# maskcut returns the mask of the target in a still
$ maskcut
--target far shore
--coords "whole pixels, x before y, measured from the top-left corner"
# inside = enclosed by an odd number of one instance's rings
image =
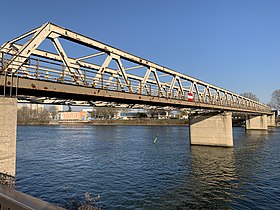
[[[110,125],[117,125],[134,126],[138,126],[136,125],[143,126],[164,125],[169,126],[167,125],[173,126],[171,125],[180,126],[184,126],[189,125],[188,120],[186,119],[152,119],[145,118],[141,119],[131,119],[125,120],[121,119],[113,120],[112,119],[104,120],[83,121],[61,121],[41,122],[37,122],[35,121],[22,123],[20,122],[16,123],[19,125],[51,125],[49,126],[56,125],[67,125],[71,126],[76,125],[74,126],[87,125],[97,126]],[[280,127],[280,123],[278,121],[278,124],[274,127]],[[245,126],[243,125],[234,125],[234,127]]]
[[[83,121],[54,121],[42,123],[43,122],[32,122],[22,123],[18,123],[18,125],[97,125],[95,126],[104,125],[129,125],[127,126],[134,125],[188,125],[188,120],[182,119],[147,119],[143,118],[145,119],[138,119],[120,120],[122,119],[115,120],[109,119],[111,120],[103,120]]]

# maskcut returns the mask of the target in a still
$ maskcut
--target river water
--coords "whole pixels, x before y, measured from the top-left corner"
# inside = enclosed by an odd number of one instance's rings
[[[189,132],[187,126],[18,126],[17,147],[17,189],[52,203],[63,205],[71,198],[76,196],[80,199],[87,192],[99,197],[96,202],[97,206],[103,209],[256,209],[280,209],[280,128],[272,128],[267,131],[247,131],[243,128],[233,128],[234,148],[228,148],[193,146],[189,146]],[[156,144],[152,143],[158,134],[158,138]]]

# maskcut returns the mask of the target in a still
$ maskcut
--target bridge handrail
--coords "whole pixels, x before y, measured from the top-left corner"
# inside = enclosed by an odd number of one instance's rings
[[[69,72],[65,71],[63,64],[52,61],[47,61],[37,58],[30,57],[27,63],[23,64],[21,68],[18,69],[18,65],[16,61],[13,67],[19,70],[12,76],[25,77],[34,79],[45,80],[55,82],[67,83],[68,84],[77,85]],[[182,94],[178,89],[173,89],[171,93],[167,91],[160,94],[158,86],[155,84],[151,84],[147,87],[139,90],[139,83],[131,82],[130,85],[124,85],[125,87],[121,88],[119,83],[111,81],[109,87],[107,84],[109,83],[110,75],[107,73],[103,73],[98,80],[98,85],[95,86],[95,88],[112,90],[117,91],[124,91],[129,92],[130,90],[135,94],[139,94],[152,96],[163,97],[174,99],[183,100],[188,100],[186,94]],[[193,100],[194,102],[198,102],[215,105],[219,105],[229,107],[244,108],[244,105],[232,103],[232,101],[226,100],[221,100],[206,98],[200,98],[196,95]],[[91,81],[93,81],[97,73],[90,69],[81,69],[84,73],[85,80],[83,84],[78,84],[86,87],[92,87]],[[248,104],[246,107],[251,110],[258,110],[261,108],[254,106],[248,107]],[[9,61],[5,57],[7,56],[5,53],[4,60],[4,65]],[[47,66],[51,63],[51,67]]]
[[[15,209],[20,210],[35,209],[56,210],[64,210],[64,208],[57,206],[53,205],[42,200],[40,200],[36,198],[26,194],[5,186],[4,185],[0,185],[0,208],[3,209]]]

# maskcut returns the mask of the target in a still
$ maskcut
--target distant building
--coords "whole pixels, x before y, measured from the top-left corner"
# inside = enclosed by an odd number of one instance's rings
[[[118,115],[119,119],[125,119],[123,120],[135,118],[137,117],[137,113],[135,112],[120,112]]]
[[[164,119],[168,119],[169,117],[169,112],[164,110],[154,110],[136,109],[127,109],[119,112],[117,116],[118,116],[119,119],[125,119],[142,118],[147,118]]]
[[[60,112],[58,113],[58,117],[57,119],[61,121],[87,121],[88,119],[88,112],[82,110],[78,112]]]

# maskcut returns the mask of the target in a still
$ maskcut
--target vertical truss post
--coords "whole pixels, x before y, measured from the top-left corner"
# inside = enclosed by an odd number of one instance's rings
[[[36,74],[35,72],[36,76],[36,79],[38,79],[39,71],[39,60],[37,58],[36,63]]]
[[[139,86],[139,88],[138,93],[141,94],[142,94],[142,81],[140,81]]]
[[[228,104],[228,94],[226,92],[224,98],[225,102],[224,105],[227,106],[228,106],[229,102]]]
[[[86,78],[87,80],[86,75],[87,77],[86,72],[86,68],[84,71],[84,83],[86,87],[87,83]]]
[[[18,94],[18,90],[19,78],[17,73],[16,78],[16,91],[15,96],[17,97]]]
[[[130,91],[133,92],[132,85],[132,81],[129,80],[128,82],[129,84],[128,83]]]
[[[1,52],[1,65],[2,73],[4,71],[5,67],[4,53],[5,52]]]
[[[4,71],[4,86],[3,95],[6,96],[6,90],[7,76],[7,71]]]
[[[15,74],[11,73],[11,81],[10,85],[11,83],[10,88],[10,97],[12,97],[12,93],[13,83],[13,75]]]
[[[102,73],[101,78],[101,89],[104,89],[104,73]]]
[[[64,82],[65,74],[65,68],[63,63],[62,65],[62,82]]]
[[[105,86],[105,88],[110,89],[110,87],[112,84],[112,80],[115,78],[113,74],[110,74],[110,76],[107,80],[107,82]]]

